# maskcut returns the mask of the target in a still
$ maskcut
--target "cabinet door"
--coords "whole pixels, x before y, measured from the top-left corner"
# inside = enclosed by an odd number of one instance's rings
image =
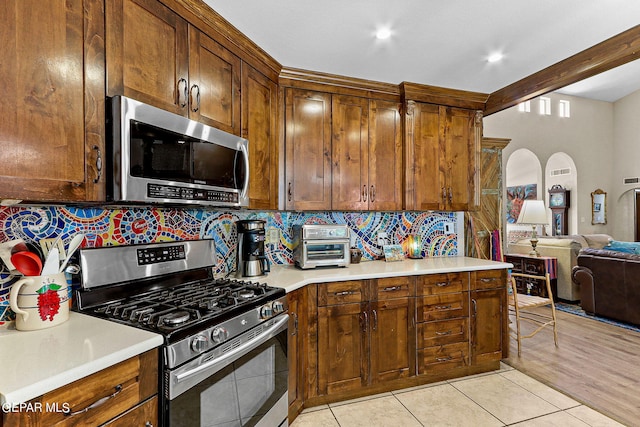
[[[403,186],[402,179],[402,137],[400,115],[400,104],[387,101],[371,100],[369,115],[368,172],[369,194],[369,209],[378,211],[385,210],[402,210],[402,190]]]
[[[369,202],[368,161],[368,137],[369,103],[368,99],[356,97],[332,95],[332,138],[331,151],[332,173],[332,201],[331,208],[335,210],[368,210]]]
[[[479,197],[475,194],[478,187],[478,175],[476,167],[480,153],[480,142],[476,137],[474,122],[476,111],[446,107],[446,119],[443,136],[444,148],[446,154],[445,169],[447,198],[446,203],[449,210],[459,211],[471,209],[479,203]]]
[[[411,356],[415,355],[415,331],[414,326],[415,298],[400,298],[379,301],[371,303],[370,319],[371,342],[370,351],[371,375],[371,383],[387,381],[402,378],[406,378],[415,374],[415,359]]]
[[[302,336],[300,332],[300,319],[303,314],[302,310],[303,306],[302,301],[304,290],[300,289],[287,294],[287,303],[289,316],[287,357],[289,366],[288,385],[288,393],[289,419],[291,420],[302,410],[303,400],[304,369],[302,346]]]
[[[472,360],[472,364],[478,364],[495,361],[499,361],[502,357],[503,345],[508,346],[508,342],[503,342],[505,335],[503,318],[506,301],[505,289],[494,289],[492,290],[473,291],[470,293],[471,303],[471,338]]]
[[[368,383],[369,358],[367,353],[369,345],[366,331],[371,320],[366,310],[366,304],[355,303],[322,307],[318,307],[318,391],[320,395],[324,395],[359,389]]]
[[[331,210],[331,167],[330,163],[331,147],[331,94],[294,89],[286,89],[285,114],[286,186],[285,209],[308,210]]]
[[[242,136],[249,140],[250,179],[249,184],[249,208],[256,209],[278,209],[278,160],[277,121],[277,85],[247,64],[242,64]]]
[[[441,128],[440,109],[438,105],[409,102],[407,110],[407,136],[405,158],[408,165],[407,169],[406,186],[407,209],[416,210],[441,210],[445,208],[443,194],[446,194],[444,162],[444,148],[440,141]]]
[[[0,81],[2,85],[2,96],[0,100],[0,151],[2,158],[0,169],[0,199],[24,199],[38,201],[81,201],[104,200],[104,186],[98,161],[104,153],[104,77],[103,44],[104,28],[101,2],[90,0],[47,1],[25,0],[5,0],[0,3],[0,15],[3,19],[0,41],[3,59],[0,63]]]
[[[189,112],[189,116],[193,119],[234,134],[240,135],[241,120],[240,113],[240,93],[241,63],[240,59],[205,34],[194,27],[189,26]]]
[[[169,111],[188,116],[188,23],[157,0],[106,0],[105,8],[106,26],[107,95],[124,95]]]

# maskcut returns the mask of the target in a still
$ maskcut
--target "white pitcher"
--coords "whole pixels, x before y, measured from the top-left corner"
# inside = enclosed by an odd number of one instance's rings
[[[10,293],[10,306],[16,315],[16,329],[26,331],[42,329],[55,326],[68,320],[69,314],[69,306],[68,287],[64,272],[50,275],[36,276],[27,276],[17,281],[12,287]]]

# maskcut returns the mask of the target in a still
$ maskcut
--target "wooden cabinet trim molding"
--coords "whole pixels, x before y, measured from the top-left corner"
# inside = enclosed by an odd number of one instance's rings
[[[489,95],[484,93],[474,92],[434,86],[420,84],[407,82],[403,82],[399,86],[402,97],[405,101],[417,101],[427,103],[443,105],[454,107],[476,110],[483,110],[487,99]]]

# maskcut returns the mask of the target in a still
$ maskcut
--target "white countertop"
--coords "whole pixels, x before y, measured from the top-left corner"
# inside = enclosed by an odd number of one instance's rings
[[[271,266],[271,272],[266,276],[254,279],[271,286],[284,287],[288,293],[309,284],[336,281],[357,280],[390,277],[455,272],[512,268],[513,264],[466,257],[429,257],[422,259],[406,259],[402,261],[391,262],[379,261],[364,261],[358,264],[351,264],[347,267],[341,268],[319,268],[304,270],[291,266]]]
[[[0,365],[2,369],[0,376],[0,403],[22,403],[144,352],[162,345],[164,339],[161,335],[78,313],[71,311],[69,320],[55,327],[34,331],[17,331],[13,325],[0,329]]]

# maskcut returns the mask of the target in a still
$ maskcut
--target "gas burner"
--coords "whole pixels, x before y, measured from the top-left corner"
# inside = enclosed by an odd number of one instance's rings
[[[255,292],[253,290],[249,289],[243,289],[237,292],[238,297],[245,299],[253,298],[255,296]]]
[[[168,314],[161,319],[163,323],[168,326],[176,326],[181,324],[189,320],[191,316],[189,312],[180,310]]]

